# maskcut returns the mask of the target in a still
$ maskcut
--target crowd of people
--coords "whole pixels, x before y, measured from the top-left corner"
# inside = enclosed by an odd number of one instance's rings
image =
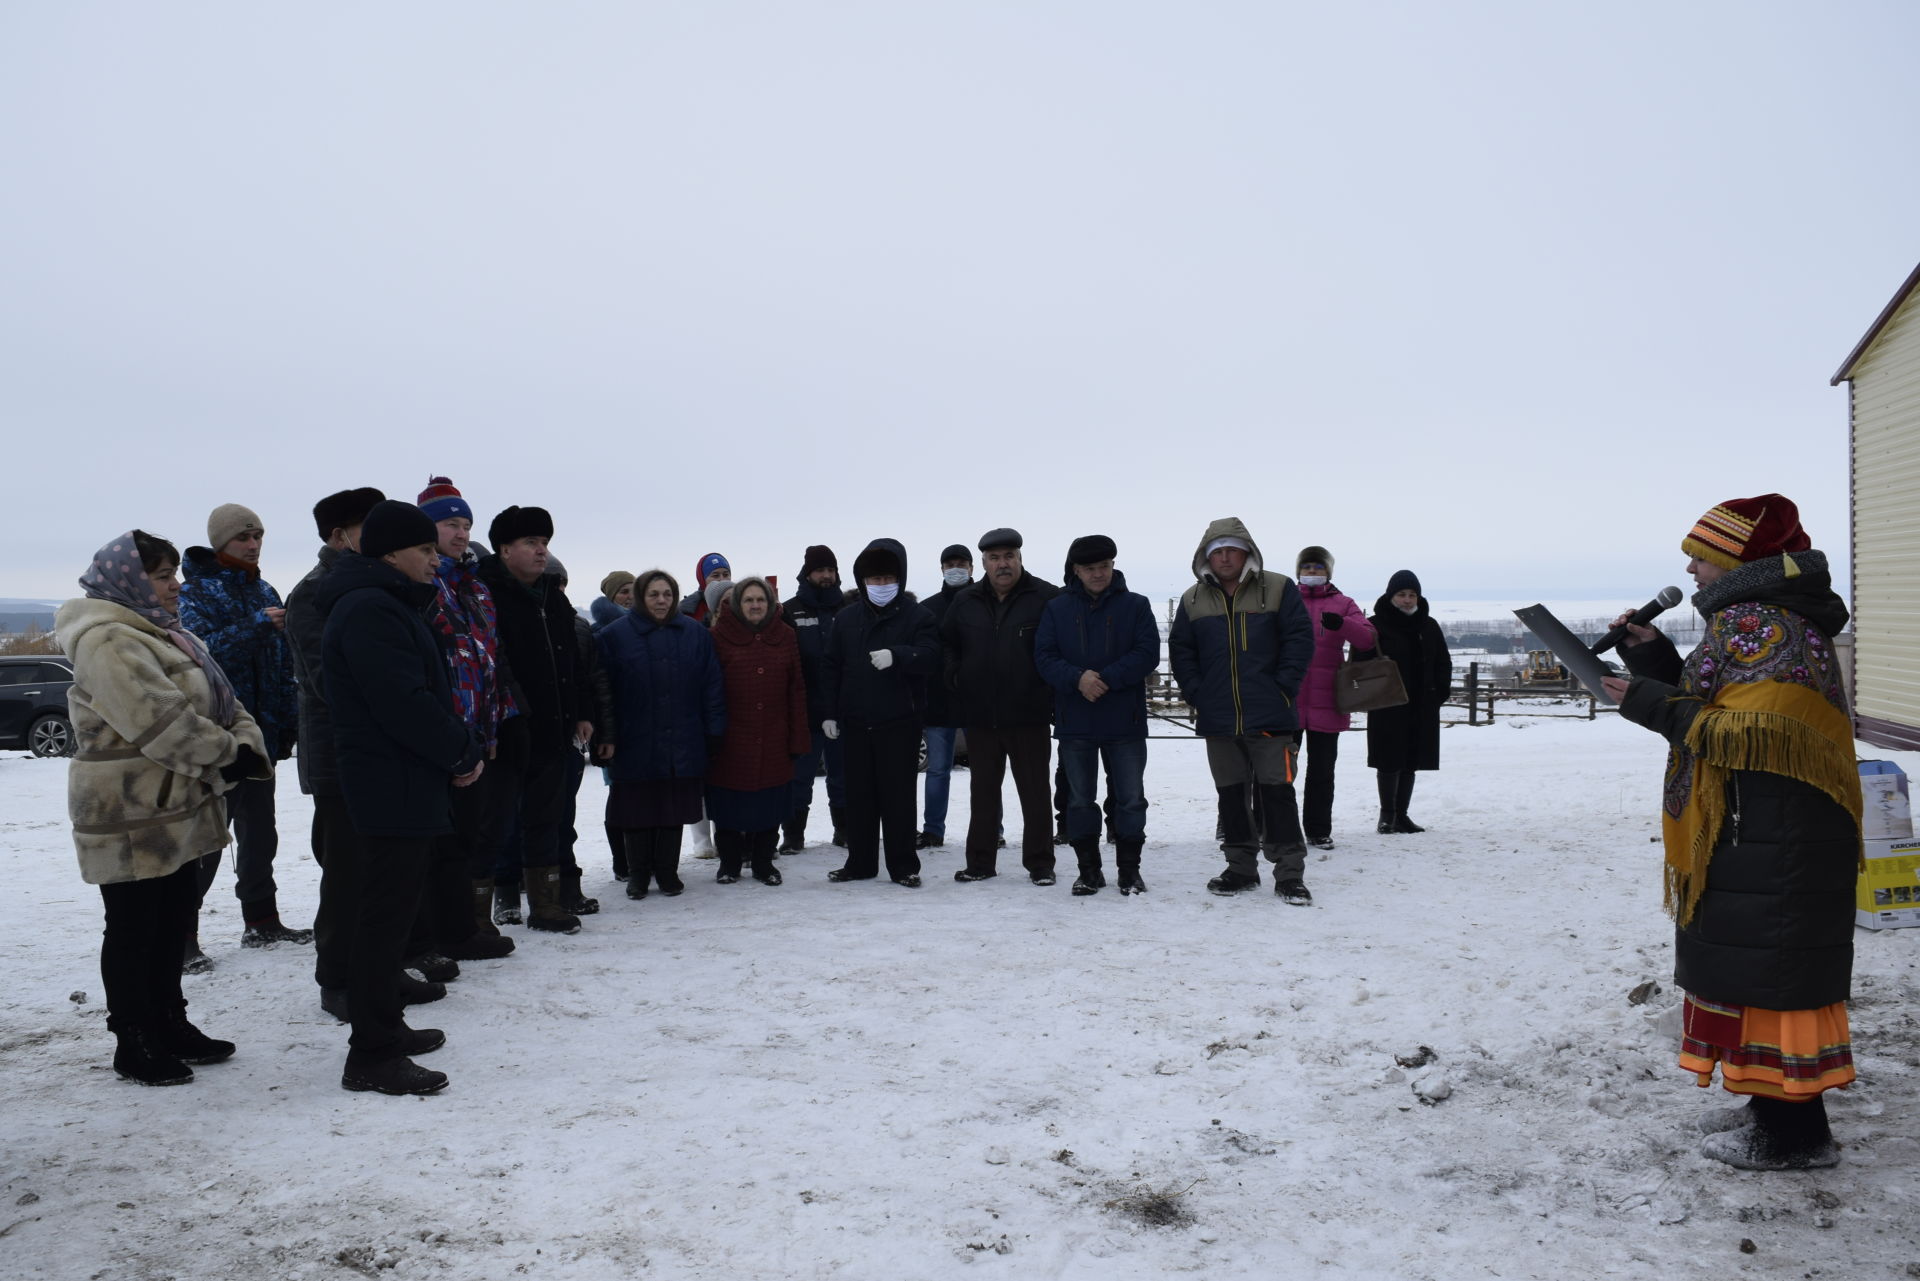
[[[573,605],[546,509],[507,506],[475,544],[473,511],[450,479],[436,476],[411,504],[366,487],[328,495],[314,507],[319,559],[284,602],[260,576],[261,519],[237,503],[213,510],[206,545],[186,550],[137,529],[103,545],[56,625],[75,670],[71,813],[84,878],[101,886],[107,920],[102,959],[118,1073],[143,1084],[175,1084],[235,1051],[189,1022],[179,976],[210,964],[198,942],[198,910],[231,834],[246,946],[313,942],[321,1005],[351,1026],[342,1086],[391,1094],[434,1093],[448,1078],[413,1061],[446,1038],[405,1022],[404,1007],[439,998],[461,962],[512,954],[503,925],[572,934],[600,905],[582,889],[576,806],[587,769],[604,771],[607,854],[628,898],[681,894],[685,833],[721,883],[781,884],[780,855],[801,851],[823,774],[834,844],[846,853],[827,880],[921,887],[921,851],[943,845],[956,741],[965,734],[972,797],[959,884],[996,878],[1006,837],[1002,784],[1010,771],[1020,811],[1019,864],[1034,887],[1056,884],[1056,848],[1072,850],[1074,896],[1106,889],[1105,835],[1120,895],[1144,894],[1148,688],[1163,659],[1152,604],[1128,586],[1109,535],[1074,538],[1057,585],[1028,570],[1020,531],[996,527],[975,542],[941,551],[942,589],[925,603],[908,590],[908,552],[898,540],[875,537],[853,559],[849,586],[830,547],[807,546],[792,597],[713,552],[700,558],[690,594],[665,569],[608,573],[584,616]],[[1398,668],[1406,703],[1368,714],[1368,764],[1377,771],[1380,834],[1421,833],[1408,811],[1417,772],[1436,770],[1452,660],[1414,572],[1395,572],[1369,614],[1332,584],[1333,554],[1318,544],[1301,549],[1290,575],[1270,568],[1243,521],[1223,517],[1202,533],[1164,646],[1173,679],[1206,746],[1226,867],[1207,887],[1225,896],[1259,888],[1264,857],[1281,902],[1308,907],[1307,850],[1330,847],[1338,738],[1352,726],[1333,694],[1342,661],[1378,652]],[[1622,711],[1666,734],[1702,770],[1715,759],[1699,736],[1731,715],[1725,781],[1773,804],[1805,841],[1783,843],[1785,863],[1817,835],[1824,868],[1847,843],[1841,768],[1822,757],[1812,787],[1751,781],[1806,769],[1806,742],[1771,752],[1750,711],[1690,714],[1685,691],[1738,692],[1711,652],[1686,668],[1655,631],[1638,629]],[[1738,914],[1719,915],[1718,814],[1696,791],[1683,854],[1668,853],[1686,972],[1704,976],[1688,1015],[1693,1070],[1749,1083],[1740,1049],[1773,1025],[1742,1028],[1727,1002],[1826,997],[1844,988],[1847,965],[1826,903],[1804,936],[1830,955],[1821,982],[1733,982],[1755,941],[1702,943]],[[309,845],[323,872],[313,930],[285,926],[276,899],[275,765],[293,756],[314,812]],[[1792,592],[1730,597],[1778,609],[1796,661],[1827,673],[1822,639],[1846,619],[1813,553],[1787,539]],[[1829,1067],[1845,1032],[1844,992],[1832,1003],[1801,1039]],[[1754,535],[1733,553],[1688,537],[1695,565],[1742,564],[1770,543]],[[1816,1098],[1838,1069],[1778,1096]],[[1779,889],[1791,930],[1811,908]],[[1703,610],[1727,591],[1701,572]],[[1768,1154],[1800,1161],[1804,1149],[1782,1139]],[[1711,1040],[1730,1016],[1742,1041]]]

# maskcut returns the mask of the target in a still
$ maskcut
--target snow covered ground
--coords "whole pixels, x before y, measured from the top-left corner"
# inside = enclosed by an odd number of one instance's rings
[[[1815,1174],[1747,1175],[1700,1158],[1690,1125],[1728,1096],[1696,1089],[1675,1067],[1669,928],[1659,909],[1654,814],[1662,747],[1651,735],[1606,715],[1598,721],[1514,718],[1444,734],[1445,770],[1422,778],[1413,809],[1426,835],[1377,837],[1362,739],[1345,740],[1334,852],[1308,864],[1315,908],[1211,895],[1213,799],[1197,741],[1153,742],[1145,898],[1033,888],[1020,873],[958,886],[959,839],[931,855],[925,889],[827,883],[839,853],[822,845],[783,861],[784,887],[719,886],[689,857],[686,895],[628,903],[608,874],[597,830],[581,851],[605,910],[574,938],[527,937],[506,961],[470,964],[445,1001],[412,1012],[450,1038],[427,1062],[453,1077],[439,1097],[397,1100],[338,1089],[346,1031],[318,1010],[308,948],[242,951],[229,871],[211,895],[202,935],[219,968],[187,982],[196,1020],[242,1049],[183,1088],[140,1089],[113,1077],[97,976],[98,894],[79,882],[63,817],[64,762],[0,756],[0,951],[7,980],[0,994],[0,1278],[671,1278],[1644,1277],[1894,1277],[1918,1273],[1920,1027],[1913,980],[1920,930],[1858,934],[1853,1023],[1861,1081],[1831,1101],[1844,1163]],[[309,811],[288,773],[281,790],[283,902],[294,919],[311,912],[316,877],[303,845]],[[953,799],[956,833],[967,817],[964,774]],[[1640,1006],[1627,993],[1650,979],[1663,990]],[[1426,1046],[1438,1057],[1425,1068],[1395,1066]]]

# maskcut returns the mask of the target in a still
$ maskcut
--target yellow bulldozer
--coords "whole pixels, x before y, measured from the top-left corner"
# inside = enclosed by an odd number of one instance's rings
[[[1553,687],[1570,685],[1573,679],[1566,667],[1555,659],[1551,650],[1529,650],[1526,661],[1520,668],[1517,675],[1518,683],[1524,686]]]

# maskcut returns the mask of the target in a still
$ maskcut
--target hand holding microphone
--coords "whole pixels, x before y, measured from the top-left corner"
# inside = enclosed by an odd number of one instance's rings
[[[1682,596],[1678,588],[1669,585],[1638,611],[1621,615],[1603,637],[1591,647],[1590,652],[1597,657],[1629,638],[1634,645],[1651,639],[1654,633],[1648,625],[1652,619],[1680,602]]]

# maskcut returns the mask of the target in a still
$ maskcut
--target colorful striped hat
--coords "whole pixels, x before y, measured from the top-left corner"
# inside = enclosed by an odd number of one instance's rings
[[[446,476],[435,476],[430,478],[429,485],[418,495],[417,504],[434,522],[462,516],[471,522],[474,518],[472,511],[460,492]]]
[[[1777,492],[1750,498],[1729,500],[1709,510],[1682,540],[1681,549],[1689,555],[1728,570],[1772,556],[1809,550],[1811,542],[1800,524],[1796,504]]]

